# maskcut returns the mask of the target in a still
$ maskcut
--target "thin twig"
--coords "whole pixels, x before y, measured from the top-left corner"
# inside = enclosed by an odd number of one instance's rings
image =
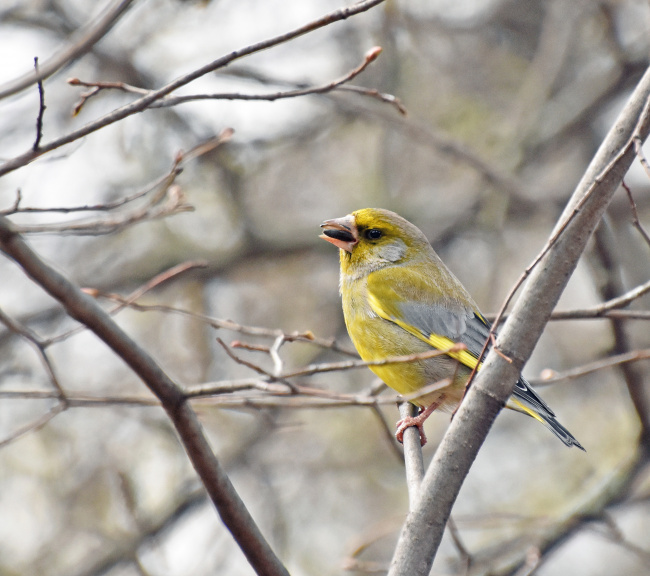
[[[21,207],[20,204],[22,200],[21,190],[17,190],[16,198],[13,205],[8,209],[4,210],[0,210],[0,215],[7,216],[19,213],[62,213],[67,214],[77,212],[101,212],[114,210],[141,198],[152,190],[148,188],[143,191],[140,191],[133,195],[124,197],[112,202],[106,202],[101,204],[66,207],[49,207],[45,208],[29,207]]]
[[[587,310],[560,311],[556,312],[551,316],[550,320],[571,320],[576,319],[593,320],[597,320],[605,318],[616,318],[626,320],[650,320],[650,311],[644,310],[622,310],[614,309],[601,312],[594,309],[585,309]],[[504,318],[508,316],[506,314]]]
[[[195,70],[176,79],[164,86],[75,130],[40,147],[38,151],[30,150],[5,162],[0,167],[0,177],[30,163],[39,157],[55,149],[75,141],[118,121],[147,109],[155,102],[197,79],[224,67],[239,59],[285,43],[321,28],[369,10],[386,0],[363,0],[351,6],[338,9],[291,31],[285,33],[231,52]]]
[[[247,361],[233,353],[221,338],[217,337],[217,341],[222,347],[228,356],[237,363],[243,365],[260,374],[267,377],[272,382],[280,382],[286,385],[290,393],[297,393],[297,386],[288,380],[283,376],[277,376],[255,364]]]
[[[464,567],[464,574],[468,574],[472,564],[473,558],[463,541],[456,523],[453,517],[450,514],[447,524],[447,529],[458,552]]]
[[[391,450],[401,464],[405,465],[403,449],[395,437],[392,426],[389,424],[378,402],[377,404],[369,406],[379,423],[382,434],[386,439]]]
[[[310,343],[325,349],[330,349],[345,355],[358,358],[355,352],[340,345],[336,340],[317,337],[310,331],[288,333],[284,333],[280,330],[256,326],[244,325],[231,320],[221,319],[171,306],[163,305],[145,305],[137,303],[131,303],[128,308],[143,312],[158,312],[176,314],[192,318],[216,329],[225,329],[249,335],[275,338],[282,333],[287,341],[298,341]],[[104,296],[108,298],[113,298],[109,295]],[[117,301],[124,302],[123,298]]]
[[[67,406],[62,403],[57,403],[45,413],[43,414],[34,421],[14,431],[7,437],[1,440],[0,441],[0,449],[12,443],[28,434],[38,431],[48,424],[50,421],[67,408]]]
[[[631,206],[632,214],[632,224],[639,232],[645,240],[646,244],[650,246],[650,236],[642,225],[640,221],[636,203],[633,198],[631,190],[624,180],[620,183],[625,190]],[[648,170],[647,166],[648,164],[644,156],[641,162],[645,169]],[[635,148],[637,151],[637,155],[642,154],[642,150],[640,147],[637,149],[636,139],[635,142]]]
[[[255,390],[280,396],[286,396],[292,393],[286,385],[278,384],[257,378],[251,378],[239,380],[214,382],[210,383],[205,383],[197,385],[187,386],[185,392],[186,397],[196,399],[210,397],[214,397],[220,395],[246,391]]]
[[[616,367],[643,360],[650,359],[650,349],[642,349],[618,354],[586,364],[561,372],[557,372],[547,371],[548,376],[544,378],[532,380],[530,381],[536,386],[541,386],[553,384],[566,380],[575,379],[604,369]]]
[[[402,116],[408,116],[408,111],[399,98],[391,94],[383,93],[375,89],[370,89],[360,86],[348,84],[337,87],[337,91],[357,93],[369,97],[374,98],[380,101],[394,106]]]
[[[169,172],[148,185],[141,191],[116,201],[98,205],[72,207],[68,208],[59,207],[51,208],[19,208],[20,198],[19,190],[13,206],[9,210],[0,211],[0,215],[12,215],[18,213],[45,213],[49,212],[64,213],[97,211],[111,212],[135,201],[146,197],[153,192],[140,206],[136,206],[129,211],[119,211],[110,217],[81,219],[51,224],[16,226],[16,230],[22,233],[48,233],[90,235],[108,234],[145,220],[153,220],[167,217],[175,214],[194,210],[193,206],[187,204],[181,188],[175,184],[176,179],[187,163],[196,159],[230,140],[234,132],[233,128],[226,128],[217,136],[199,144],[187,152],[180,151],[176,154]]]
[[[234,130],[229,127],[222,130],[220,134],[196,145],[187,152],[180,151],[176,154],[170,171],[147,186],[142,190],[131,195],[111,202],[105,202],[101,204],[66,207],[50,207],[46,208],[26,207],[20,207],[22,197],[20,189],[17,190],[13,206],[5,210],[0,210],[0,215],[8,216],[17,213],[60,213],[89,212],[110,212],[142,198],[151,192],[162,187],[170,185],[174,177],[178,175],[186,164],[228,142],[234,134]],[[154,204],[163,198],[164,194],[158,193],[149,204]]]
[[[106,296],[110,299],[119,303],[106,312],[110,315],[115,315],[149,291],[185,272],[192,269],[205,267],[207,263],[203,261],[193,261],[177,265],[159,274],[125,297],[112,294]],[[86,325],[80,325],[43,341],[44,346],[48,346],[65,340],[74,335],[87,329]],[[83,291],[90,296],[96,298],[103,295],[100,291],[94,288],[84,288]]]
[[[621,308],[630,304],[650,291],[650,281],[648,281],[630,290],[619,296],[611,298],[599,305],[589,308],[571,311],[559,311],[554,313],[551,318],[555,320],[565,319],[588,318],[597,318],[604,317],[607,312]]]
[[[73,106],[73,116],[77,116],[88,100],[99,93],[104,90],[113,89],[128,93],[137,94],[141,96],[150,93],[151,91],[133,86],[123,82],[108,82],[104,81],[98,82],[89,82],[83,81],[75,77],[67,79],[67,83],[72,86],[81,86],[90,88],[90,90],[80,93],[80,100]]]
[[[43,83],[40,77],[37,82],[39,97],[39,110],[36,123],[36,137],[32,149],[33,151],[37,151],[39,148],[43,133],[43,123],[44,113],[46,108],[45,104]],[[34,57],[34,67],[37,78],[38,76],[38,57]]]
[[[605,282],[599,285],[599,291],[604,299],[611,299],[625,289],[619,262],[620,258],[616,249],[616,241],[609,225],[609,221],[606,216],[601,222],[594,235],[594,256],[598,261],[599,268],[603,269],[605,274]],[[626,362],[618,365],[627,386],[628,392],[635,408],[641,424],[641,439],[650,447],[650,399],[645,388],[644,375],[640,372],[637,364]],[[614,352],[621,354],[629,353],[633,350],[634,346],[625,323],[618,319],[610,319],[614,340]]]
[[[238,348],[247,350],[252,351],[263,352],[270,355],[271,349],[269,346],[258,344],[252,344],[238,340],[235,340],[230,343],[230,348]]]
[[[243,379],[239,380],[206,383],[189,387],[184,392],[184,397],[198,404],[226,407],[237,407],[257,409],[270,407],[292,409],[331,408],[394,406],[400,399],[396,395],[377,397],[367,393],[353,394],[339,393],[302,386],[296,386],[297,393],[293,393],[284,386],[259,379]],[[116,405],[137,407],[161,406],[160,401],[154,397],[123,395],[125,396],[97,395],[75,393],[66,395],[68,407],[104,407]],[[50,390],[8,390],[0,389],[0,398],[43,400],[43,399],[58,399],[58,392]],[[255,393],[245,393],[251,390]]]
[[[220,345],[229,357],[238,364],[242,365],[262,375],[267,377],[272,380],[276,380],[276,376],[261,367],[242,358],[233,353],[229,347],[221,338],[217,337],[216,340]]]
[[[49,379],[56,391],[56,397],[65,409],[66,403],[66,396],[64,391],[59,382],[58,378],[51,362],[46,352],[46,348],[47,344],[40,337],[27,327],[9,316],[0,308],[0,322],[6,326],[11,331],[25,339],[35,350],[47,374]]]
[[[200,268],[206,268],[208,265],[207,261],[189,261],[177,265],[162,272],[151,279],[131,293],[127,297],[122,299],[119,295],[111,294],[106,296],[118,300],[123,301],[108,312],[113,314],[127,307],[147,293],[174,278],[190,270]],[[100,296],[100,292],[96,289],[82,289],[88,294],[94,297]]]
[[[406,110],[398,98],[392,95],[380,93],[376,90],[353,86],[343,86],[363,72],[378,56],[381,52],[381,47],[374,47],[367,52],[362,63],[340,78],[319,86],[306,86],[295,89],[264,94],[245,94],[240,92],[226,93],[194,94],[179,96],[167,96],[152,104],[149,108],[165,108],[196,101],[209,100],[271,101],[313,95],[324,94],[337,89],[341,89],[381,100],[396,107],[401,114],[406,115]],[[147,95],[150,91],[121,82],[93,82],[83,81],[77,78],[71,78],[67,81],[70,85],[87,87],[91,90],[81,93],[79,102],[75,105],[73,114],[77,115],[88,100],[102,91],[110,89],[141,95]]]
[[[441,350],[434,349],[423,352],[413,354],[398,356],[393,356],[378,360],[368,361],[356,360],[315,365],[283,374],[282,378],[289,378],[299,376],[307,376],[319,373],[352,369],[373,366],[384,366],[393,364],[410,363],[445,355],[467,349],[464,344],[458,343],[447,349]],[[420,397],[430,392],[430,387],[426,388],[404,397],[409,401]],[[439,383],[433,383],[432,385],[436,390]],[[449,385],[446,380],[444,386]]]
[[[31,72],[0,86],[0,100],[17,93],[30,86],[49,77],[70,62],[88,51],[109,32],[112,27],[126,11],[134,0],[115,0],[102,16],[83,27],[73,34],[71,38],[71,45],[61,50],[43,64],[40,65],[38,70]]]

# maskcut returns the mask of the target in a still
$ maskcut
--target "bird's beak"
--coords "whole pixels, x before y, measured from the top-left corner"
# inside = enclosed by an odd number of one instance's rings
[[[319,237],[331,243],[337,247],[350,253],[359,241],[358,231],[356,226],[354,216],[350,214],[342,218],[327,220],[322,223],[323,234]]]

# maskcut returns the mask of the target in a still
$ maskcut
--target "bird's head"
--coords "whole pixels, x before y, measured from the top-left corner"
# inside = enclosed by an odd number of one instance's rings
[[[429,242],[420,230],[402,217],[388,210],[369,208],[356,211],[344,217],[325,221],[321,226],[323,233],[320,237],[341,249],[341,260],[343,272],[351,268],[357,272],[368,272],[387,266],[413,260],[418,254],[428,254],[431,250]]]

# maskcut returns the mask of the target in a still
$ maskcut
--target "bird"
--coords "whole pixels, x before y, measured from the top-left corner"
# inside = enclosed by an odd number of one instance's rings
[[[469,293],[436,253],[422,231],[413,224],[392,211],[378,208],[365,208],[342,217],[323,221],[320,237],[340,249],[340,277],[339,286],[345,322],[350,337],[361,358],[370,363],[369,368],[387,385],[402,395],[412,397],[425,388],[423,395],[411,400],[420,410],[419,415],[398,421],[396,437],[402,443],[404,430],[412,425],[418,427],[422,446],[427,442],[422,424],[435,409],[454,413],[462,400],[472,371],[481,367],[479,360],[484,347],[489,350],[491,324],[482,314]],[[506,407],[530,416],[545,426],[567,446],[585,450],[575,437],[558,421],[553,411],[521,375],[515,385]],[[441,353],[411,362],[381,363],[384,359],[437,351]]]

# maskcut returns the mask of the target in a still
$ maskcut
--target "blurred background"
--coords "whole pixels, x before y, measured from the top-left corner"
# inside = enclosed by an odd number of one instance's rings
[[[260,376],[229,357],[215,338],[269,347],[280,332],[310,332],[350,350],[338,297],[338,254],[318,237],[320,222],[367,206],[389,208],[417,224],[487,314],[496,312],[515,281],[540,250],[597,147],[649,62],[650,7],[642,0],[399,0],[390,0],[372,10],[236,62],[179,90],[176,95],[228,93],[265,94],[331,83],[362,63],[367,50],[380,45],[382,55],[351,83],[400,99],[407,115],[386,99],[350,89],[274,101],[209,99],[149,110],[104,128],[0,178],[0,205],[43,258],[83,287],[125,297],[174,266],[199,259],[208,263],[160,282],[136,302],[156,309],[125,307],[115,319],[158,360],[170,376],[186,387]],[[208,502],[169,421],[137,377],[102,343],[75,323],[6,257],[0,266],[0,428],[0,575],[249,575],[253,572]],[[650,569],[650,486],[644,473],[618,493],[614,481],[636,455],[640,427],[627,385],[647,379],[648,362],[637,362],[624,371],[615,366],[537,388],[588,452],[567,449],[533,420],[514,413],[501,413],[464,485],[453,513],[456,532],[446,536],[431,573],[575,575],[647,574]],[[398,413],[391,400],[379,408],[292,402],[256,390],[193,401],[215,450],[264,533],[293,575],[380,574],[387,568],[408,505],[403,466],[391,435]],[[135,0],[98,43],[45,81],[44,143],[51,141],[137,98],[137,94],[108,89],[88,99],[76,116],[73,111],[88,88],[69,85],[66,80],[121,82],[144,89],[155,89],[230,52],[303,25],[342,5],[332,0]],[[74,0],[3,0],[0,6],[0,89],[72,44],[115,3]],[[633,224],[629,198],[621,189],[565,292],[558,310],[586,309],[648,281],[650,248]],[[613,354],[650,347],[647,323],[589,319],[551,322],[524,372],[531,380],[583,366]],[[0,99],[0,159],[7,161],[33,147],[39,103],[36,85]],[[338,393],[358,394],[377,384],[365,369],[295,378],[298,383]],[[279,351],[285,370],[350,358],[331,348],[303,341],[285,343]],[[151,201],[180,151],[190,151],[228,128],[236,130],[231,140],[184,164],[172,190]],[[643,223],[650,223],[650,181],[638,162],[626,178]],[[427,421],[427,463],[449,423],[449,415],[436,414]],[[28,339],[6,320],[11,318],[46,341],[55,380]],[[177,309],[262,329],[259,335],[214,326]],[[272,371],[274,364],[266,352],[236,348],[237,356]],[[61,413],[52,395],[55,381],[75,403]],[[93,211],[52,210],[82,206],[104,206]],[[550,541],[552,550],[539,560],[538,550]],[[649,302],[639,298],[630,307],[642,311]],[[20,207],[44,211],[13,211],[20,190]],[[116,302],[98,297],[109,310]]]

